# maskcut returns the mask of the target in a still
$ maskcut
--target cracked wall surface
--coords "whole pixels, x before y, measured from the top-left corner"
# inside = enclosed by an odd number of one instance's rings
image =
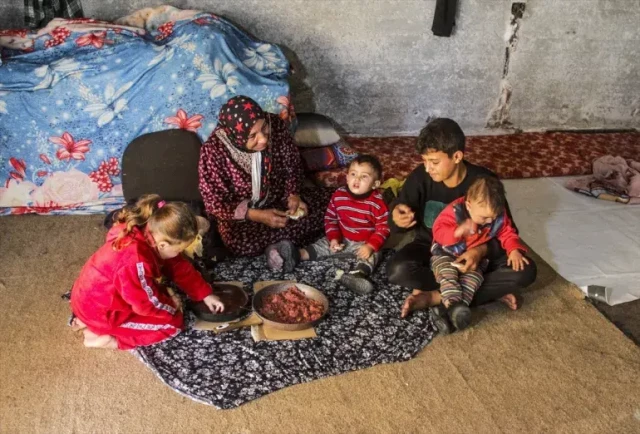
[[[227,17],[258,37],[281,45],[299,73],[292,78],[293,97],[298,111],[313,111],[328,115],[347,132],[368,135],[416,134],[428,117],[447,116],[456,119],[468,133],[479,134],[491,129],[623,128],[640,127],[640,83],[639,70],[640,8],[635,0],[527,0],[524,12],[515,20],[513,0],[460,0],[455,30],[451,38],[434,37],[430,32],[436,0],[168,0],[175,7],[207,10]],[[113,19],[140,8],[162,3],[154,0],[82,0],[85,15],[103,19]],[[5,0],[0,7],[0,27],[20,26],[23,0]]]
[[[518,48],[510,63],[510,79],[514,88],[510,110],[510,121],[516,126],[525,130],[542,129],[640,128],[640,118],[636,111],[640,106],[640,3],[632,0],[582,0],[578,1],[528,0],[519,35]]]
[[[510,113],[511,99],[513,91],[509,76],[510,68],[510,61],[516,50],[519,37],[518,31],[519,31],[526,7],[526,2],[515,2],[511,4],[511,12],[504,38],[506,44],[504,62],[502,73],[502,78],[497,102],[495,106],[491,111],[486,126],[491,129],[508,129],[513,128],[510,118]]]

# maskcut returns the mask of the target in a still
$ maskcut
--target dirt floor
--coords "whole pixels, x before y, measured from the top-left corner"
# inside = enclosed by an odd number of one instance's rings
[[[53,217],[22,216],[0,218],[0,433],[175,433],[375,433],[460,432],[491,433],[540,432],[619,433],[640,432],[640,349],[580,295],[579,291],[539,260],[539,280],[524,296],[524,306],[516,313],[494,304],[476,310],[477,323],[465,332],[435,340],[414,359],[405,363],[389,364],[288,388],[233,410],[219,411],[180,396],[162,383],[129,352],[83,349],[81,337],[65,327],[70,308],[59,296],[69,289],[84,262],[103,241],[102,216],[75,216]]]

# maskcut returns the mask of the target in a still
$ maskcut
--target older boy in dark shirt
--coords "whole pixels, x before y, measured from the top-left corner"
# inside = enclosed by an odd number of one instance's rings
[[[469,186],[480,176],[497,176],[488,169],[464,161],[465,136],[458,124],[450,119],[440,118],[432,121],[420,132],[416,146],[424,162],[409,175],[398,198],[391,206],[390,225],[393,231],[405,231],[416,228],[416,239],[399,250],[388,264],[387,272],[390,282],[414,289],[403,304],[401,316],[405,317],[413,310],[441,305],[439,288],[430,266],[433,223],[441,211],[451,202],[464,196]],[[470,249],[455,261],[462,265],[461,272],[475,269],[484,257],[489,258],[489,267],[485,275],[484,282],[476,294],[472,305],[499,300],[515,311],[519,306],[515,294],[535,281],[537,270],[534,262],[529,258],[529,264],[521,269],[515,270],[508,266],[506,253],[497,241],[493,240],[487,244]],[[507,203],[506,208],[508,216],[513,220]]]

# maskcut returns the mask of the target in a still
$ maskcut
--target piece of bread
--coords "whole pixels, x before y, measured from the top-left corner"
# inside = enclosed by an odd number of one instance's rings
[[[305,212],[303,208],[298,208],[296,212],[292,214],[289,214],[288,217],[294,220],[297,220],[302,217],[305,216]]]

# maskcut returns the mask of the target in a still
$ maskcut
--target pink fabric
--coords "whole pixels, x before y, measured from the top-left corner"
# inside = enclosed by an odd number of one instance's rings
[[[640,201],[636,201],[635,197],[640,197],[640,163],[632,160],[628,160],[629,165],[632,171],[636,173],[629,179],[629,195],[632,196],[632,202],[636,203],[640,202]]]
[[[621,157],[608,155],[594,161],[593,168],[594,177],[599,180],[604,180],[622,190],[625,190],[629,196],[636,197],[640,197],[640,170],[640,163],[630,160],[628,161]]]

